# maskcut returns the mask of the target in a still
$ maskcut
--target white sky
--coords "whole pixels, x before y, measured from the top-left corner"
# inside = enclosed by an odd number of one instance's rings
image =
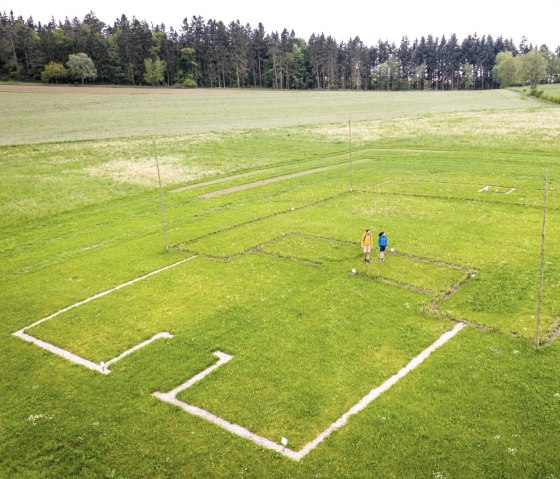
[[[244,26],[247,22],[254,28],[262,21],[267,33],[285,28],[295,31],[296,36],[306,39],[313,33],[324,33],[332,36],[339,42],[357,36],[368,46],[374,45],[380,39],[398,43],[404,34],[411,40],[432,34],[435,38],[456,33],[460,41],[469,34],[500,36],[512,39],[517,46],[524,34],[533,45],[545,43],[553,50],[560,45],[560,0],[534,0],[527,2],[511,0],[470,0],[462,2],[454,2],[450,0],[409,0],[383,1],[377,0],[331,1],[319,2],[300,0],[265,1],[247,0],[208,0],[197,2],[187,2],[168,0],[163,3],[126,0],[99,0],[90,3],[73,0],[18,0],[8,7],[0,7],[4,11],[13,10],[16,16],[31,17],[36,21],[47,22],[53,15],[56,21],[76,17],[81,20],[91,9],[105,24],[111,24],[124,13],[130,20],[134,16],[151,24],[163,24],[179,29],[184,18],[201,15],[205,20],[220,20],[226,23],[239,19]]]

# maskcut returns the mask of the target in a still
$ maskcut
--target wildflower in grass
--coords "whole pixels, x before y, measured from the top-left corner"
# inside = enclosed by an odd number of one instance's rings
[[[515,448],[508,448],[507,450],[510,455],[515,455],[517,451],[517,449]]]
[[[53,416],[44,414],[40,413],[42,414],[32,415],[30,415],[27,419],[27,421],[32,423],[34,426],[38,420],[43,419],[49,420],[53,419]]]
[[[495,436],[494,438],[497,440],[500,440],[501,436],[498,434],[496,435]]]

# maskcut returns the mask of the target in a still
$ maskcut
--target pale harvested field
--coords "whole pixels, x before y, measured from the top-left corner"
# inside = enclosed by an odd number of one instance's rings
[[[393,139],[429,137],[443,139],[448,138],[450,142],[456,142],[463,138],[467,130],[471,135],[479,139],[479,142],[491,144],[492,138],[500,138],[500,142],[505,138],[515,136],[516,141],[524,137],[528,145],[533,143],[538,146],[544,143],[551,144],[560,140],[560,108],[551,108],[531,111],[521,110],[517,112],[508,110],[504,111],[470,112],[426,116],[415,118],[408,118],[404,121],[400,119],[392,119],[385,121],[368,121],[357,123],[352,126],[352,140],[356,143]],[[348,125],[319,125],[314,130],[320,135],[331,140],[345,141],[348,136]]]
[[[206,92],[203,90],[193,89],[195,90],[164,88],[152,87],[126,87],[104,86],[58,85],[54,84],[48,85],[30,84],[32,85],[6,85],[0,83],[0,91],[26,93],[49,93],[68,94],[72,93],[93,94],[180,94],[193,94]],[[228,91],[223,89],[210,90],[216,94],[220,94]]]
[[[3,105],[3,113],[0,119],[0,145],[26,144],[96,139],[141,137],[203,133],[244,129],[285,127],[304,125],[347,124],[349,116],[354,121],[376,121],[461,112],[502,111],[532,107],[543,104],[509,90],[436,92],[298,91],[283,91],[252,89],[203,89],[183,90],[155,88],[127,88],[26,85],[22,86],[0,85],[0,101]]]
[[[124,159],[113,160],[85,169],[85,173],[90,176],[111,179],[112,181],[152,187],[157,185],[156,166],[154,158],[145,158],[132,161]],[[175,157],[159,157],[160,172],[162,184],[173,184],[181,182],[186,182],[198,179],[205,175],[207,176],[219,174],[219,171],[204,169],[195,165],[188,166],[182,163],[182,159]]]

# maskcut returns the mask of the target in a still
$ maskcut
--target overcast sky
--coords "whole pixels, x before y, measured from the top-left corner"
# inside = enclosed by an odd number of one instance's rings
[[[471,0],[460,2],[448,0],[398,0],[394,1],[364,0],[333,2],[320,2],[300,0],[263,1],[249,0],[207,0],[196,3],[170,0],[163,2],[141,2],[129,0],[98,0],[94,2],[83,2],[75,0],[16,0],[12,5],[0,7],[26,19],[31,15],[35,21],[48,22],[53,15],[56,21],[76,17],[81,20],[91,9],[104,23],[111,24],[124,13],[130,19],[134,16],[151,24],[161,24],[179,29],[184,18],[201,15],[205,20],[220,20],[227,24],[233,20],[240,20],[242,24],[249,23],[254,29],[261,21],[267,32],[280,31],[284,28],[295,31],[296,35],[307,40],[312,33],[323,33],[334,36],[338,42],[357,36],[369,47],[380,39],[398,43],[405,34],[412,40],[431,34],[435,37],[448,36],[455,32],[460,41],[469,34],[490,34],[495,38],[500,35],[518,44],[524,35],[535,45],[546,43],[552,50],[560,45],[560,0],[534,0],[526,2],[507,0]]]

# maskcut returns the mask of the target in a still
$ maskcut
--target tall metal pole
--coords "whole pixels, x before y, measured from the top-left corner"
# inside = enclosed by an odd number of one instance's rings
[[[540,270],[539,290],[538,295],[537,315],[536,320],[536,328],[535,343],[537,348],[539,348],[540,342],[540,324],[541,308],[542,298],[543,280],[544,260],[544,256],[545,248],[544,250],[545,238],[546,210],[547,210],[547,170],[545,170],[544,181],[544,194],[543,217],[542,226],[541,247]]]
[[[159,163],[156,146],[155,139],[153,141],[153,145],[156,162],[158,177],[159,188],[161,208],[162,216],[163,228],[165,247],[167,252],[169,252],[168,242],[167,238],[166,225],[164,210],[164,204],[163,199],[161,179],[160,172]]]
[[[350,113],[349,115],[349,119],[348,123],[349,127],[349,172],[350,188],[350,192],[354,191],[353,190],[353,186],[352,167],[352,137],[351,120]]]

